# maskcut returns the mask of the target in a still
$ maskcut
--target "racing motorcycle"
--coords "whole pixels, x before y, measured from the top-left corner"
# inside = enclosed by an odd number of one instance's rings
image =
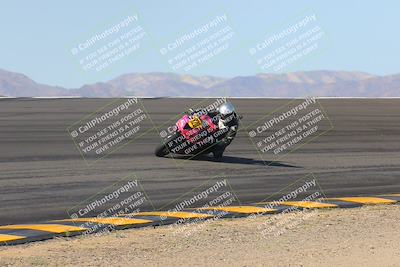
[[[155,148],[155,155],[159,157],[165,156],[169,154],[174,154],[194,156],[196,155],[213,153],[215,159],[221,159],[226,146],[220,144],[226,139],[230,127],[220,128],[219,123],[220,116],[210,116],[207,112],[193,115],[191,114],[184,114],[176,123],[171,134],[165,137],[161,144]],[[236,114],[232,114],[236,118]]]

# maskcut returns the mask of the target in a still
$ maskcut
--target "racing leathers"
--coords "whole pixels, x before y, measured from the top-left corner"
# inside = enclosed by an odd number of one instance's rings
[[[219,134],[215,144],[210,148],[209,152],[212,152],[215,158],[220,159],[222,156],[226,147],[232,142],[235,137],[237,133],[239,124],[239,120],[237,114],[234,112],[228,115],[224,116],[220,114],[217,110],[211,110],[206,113],[212,120],[217,127],[217,131],[219,131]],[[194,115],[204,114],[204,109],[198,109],[196,110],[189,110],[189,114],[193,116]]]

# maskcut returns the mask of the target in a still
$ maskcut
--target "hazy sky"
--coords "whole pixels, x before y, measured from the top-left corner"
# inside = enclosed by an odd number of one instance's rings
[[[268,37],[286,29],[306,16],[316,15],[317,21],[313,23],[323,30],[324,35],[319,42],[320,50],[311,55],[306,55],[287,67],[283,68],[280,72],[304,70],[357,70],[382,75],[400,72],[399,50],[400,1],[308,1],[139,1],[60,1],[39,1],[2,1],[0,12],[1,47],[0,52],[0,68],[26,74],[37,82],[68,87],[78,87],[86,83],[109,80],[121,74],[132,72],[174,72],[198,75],[210,75],[230,77],[240,75],[253,75],[264,71],[257,63],[257,58],[249,53],[249,49],[261,44]],[[116,38],[120,38],[123,31],[111,34],[91,47],[74,56],[71,50],[83,44],[98,34],[102,33],[130,17],[131,21],[137,14],[137,21],[132,21],[125,29],[136,30],[145,33],[137,43],[141,47],[98,72],[93,69],[85,70],[80,62],[86,56],[97,46],[107,45]],[[214,30],[227,26],[234,36],[226,42],[230,44],[221,52],[195,68],[183,70],[171,67],[177,62],[170,63],[171,56],[176,56],[185,49],[211,36]],[[173,44],[186,33],[194,33],[207,23],[225,16],[226,20],[208,32],[202,33],[175,49]],[[167,55],[163,55],[159,49],[171,47]]]

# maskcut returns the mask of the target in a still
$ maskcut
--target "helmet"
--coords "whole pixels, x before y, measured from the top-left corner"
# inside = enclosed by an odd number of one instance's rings
[[[235,108],[234,107],[230,102],[226,102],[218,108],[218,110],[222,117],[224,119],[230,115],[235,112]]]

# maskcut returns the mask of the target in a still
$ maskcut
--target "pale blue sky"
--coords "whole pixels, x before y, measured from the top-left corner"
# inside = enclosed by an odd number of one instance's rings
[[[400,45],[399,27],[400,23],[400,1],[321,1],[154,1],[63,1],[17,1],[1,1],[0,18],[1,45],[0,54],[0,68],[26,74],[37,82],[68,87],[78,87],[84,84],[99,81],[106,81],[124,73],[135,72],[172,72],[159,50],[164,45],[186,31],[193,29],[217,15],[226,13],[230,25],[236,34],[229,52],[218,58],[211,60],[207,65],[187,72],[196,75],[212,75],[229,77],[240,75],[251,75],[262,72],[248,53],[249,47],[275,31],[287,21],[297,17],[306,10],[310,10],[318,16],[318,22],[329,37],[329,48],[319,55],[308,59],[296,66],[290,67],[288,71],[325,69],[330,70],[357,70],[382,75],[400,72],[398,49]],[[145,29],[148,36],[138,53],[131,55],[104,71],[95,73],[83,71],[70,53],[70,49],[78,43],[118,22],[130,14],[138,14],[140,23]]]

